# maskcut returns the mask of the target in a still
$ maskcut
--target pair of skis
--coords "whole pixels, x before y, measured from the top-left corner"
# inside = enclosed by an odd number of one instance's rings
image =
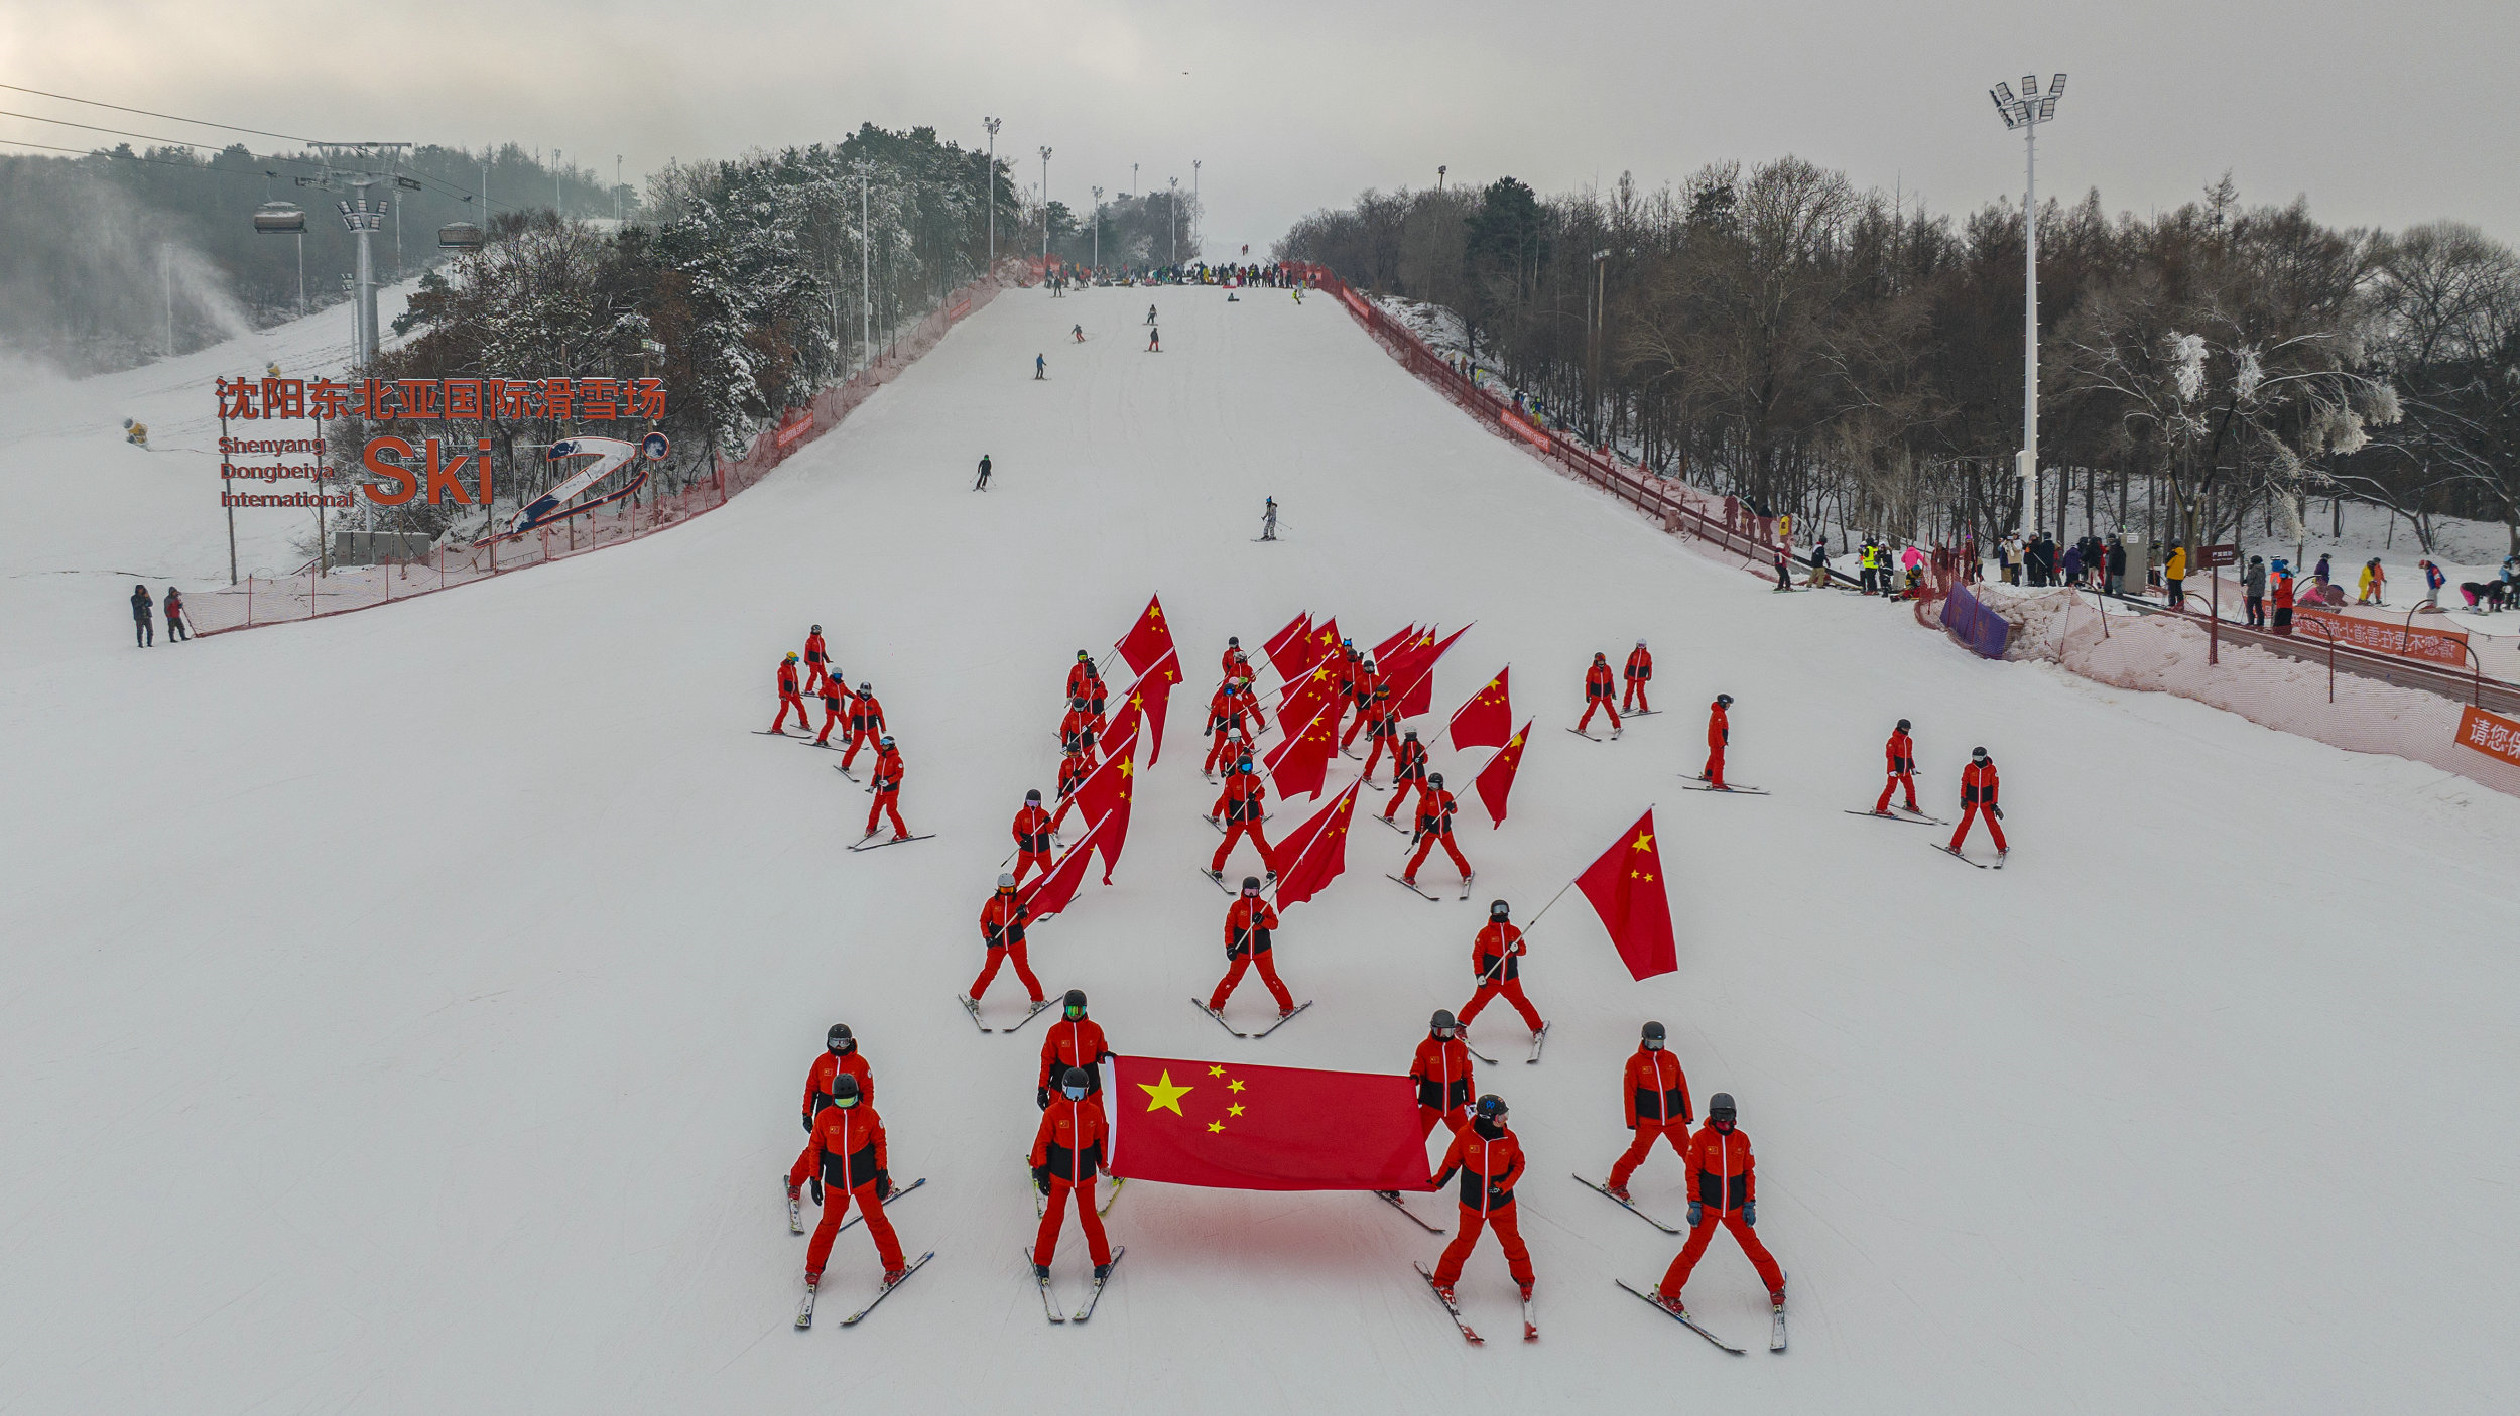
[[[1936,844],[1932,848],[1939,853],[1948,855],[1976,868],[1984,869],[2003,870],[2008,856],[2008,851],[2000,851],[1992,865],[1971,858],[1961,851],[1944,844]]]
[[[988,1034],[994,1031],[1010,1034],[1021,1030],[1040,1014],[1056,1006],[1052,1001],[1045,999],[1031,1002],[1024,1017],[1016,1022],[999,1029],[993,1029],[982,1022],[978,1002],[967,995],[957,995],[958,999],[982,1034]]]
[[[1111,1272],[1115,1272],[1126,1252],[1126,1246],[1120,1246],[1113,1251],[1110,1269],[1093,1283],[1086,1304],[1074,1314],[1063,1313],[1059,1308],[1047,1276],[1037,1274],[1036,1278],[1041,1294],[1046,1318],[1050,1324],[1059,1325],[1072,1321],[1080,1323],[1089,1320],[1098,1304]],[[1029,1250],[1019,1250],[1027,1266],[1032,1267],[1032,1256]]]
[[[865,1307],[842,1319],[841,1326],[846,1327],[853,1326],[864,1319],[873,1309],[923,1267],[934,1257],[934,1251],[928,1251],[908,1266],[900,1278],[885,1283]],[[819,1287],[809,1285],[806,1289],[793,1325],[800,1332],[811,1328]]]
[[[1923,824],[1941,826],[1949,823],[1921,812],[1908,809],[1866,810],[1848,809],[1845,814],[1911,824]]]
[[[1412,880],[1387,873],[1386,878],[1391,880],[1430,902],[1440,902],[1442,897],[1431,894],[1421,888]],[[1476,873],[1462,878],[1459,900],[1464,901],[1469,900]]]
[[[873,850],[892,845],[924,840],[933,838],[933,833],[906,835],[896,835],[887,840],[875,841],[874,833],[870,833],[858,843],[846,848],[853,853]]]
[[[1238,1038],[1265,1038],[1313,1005],[1313,1000],[1308,1000],[1283,1014],[1267,1027],[1256,1031],[1246,1031],[1235,1029],[1226,1019],[1221,1010],[1211,1008],[1201,1000],[1192,997],[1191,1004]]]
[[[1484,1346],[1484,1339],[1466,1323],[1455,1299],[1447,1295],[1422,1263],[1414,1266],[1435,1298],[1451,1318],[1459,1332],[1471,1346]],[[1522,1298],[1523,1338],[1525,1342],[1536,1342],[1539,1336],[1531,1298]]]
[[[1609,739],[1603,739],[1595,737],[1588,732],[1574,727],[1570,727],[1565,730],[1590,742],[1600,743],[1606,741],[1614,741],[1623,735],[1623,728],[1614,728]]]

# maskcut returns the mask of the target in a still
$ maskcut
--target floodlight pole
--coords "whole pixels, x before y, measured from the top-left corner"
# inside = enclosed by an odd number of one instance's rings
[[[984,117],[984,122],[989,138],[986,177],[986,199],[988,206],[988,254],[990,270],[994,273],[995,259],[995,216],[994,141],[1003,121],[995,117]]]
[[[1091,189],[1094,205],[1093,266],[1099,271],[1099,243],[1100,211],[1104,189],[1094,185]]]
[[[1042,186],[1043,220],[1042,253],[1045,280],[1047,275],[1050,238],[1050,201],[1047,190],[1047,171],[1052,152],[1051,146],[1043,145],[1038,148],[1042,164]]]
[[[2037,276],[2038,245],[2035,176],[2035,135],[2037,126],[2051,119],[2066,76],[2057,74],[2043,97],[2039,92],[2035,76],[2024,75],[2022,94],[2015,96],[2008,85],[2000,84],[1990,93],[2008,129],[2019,128],[2025,137],[2025,295],[2024,404],[2022,447],[2015,460],[2022,498],[2018,532],[2026,542],[2038,529],[2041,503],[2038,469],[2038,321]]]

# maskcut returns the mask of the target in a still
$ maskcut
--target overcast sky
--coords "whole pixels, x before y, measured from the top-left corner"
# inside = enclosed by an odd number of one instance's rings
[[[2005,3],[1690,5],[1609,0],[1188,4],[1036,0],[745,0],[741,2],[381,0],[340,8],[247,0],[0,0],[0,82],[309,136],[557,147],[609,177],[617,153],[632,177],[664,161],[840,137],[865,120],[982,144],[984,113],[1005,119],[998,147],[1030,182],[1049,143],[1051,196],[1084,207],[1090,185],[1158,191],[1201,159],[1210,256],[1265,249],[1301,213],[1381,189],[1517,175],[1547,194],[1632,172],[1650,189],[1712,160],[1796,154],[1951,212],[2021,190],[2022,143],[2002,130],[1985,89],[2029,71],[2072,75],[2057,121],[2040,132],[2040,190],[2074,199],[2096,185],[2110,211],[2171,208],[2229,168],[2250,205],[2307,195],[2314,214],[2336,224],[2394,227],[2450,216],[2520,241],[2520,25],[2508,0]],[[5,93],[0,107],[181,135],[217,135]],[[0,117],[0,136],[70,144],[112,139]]]

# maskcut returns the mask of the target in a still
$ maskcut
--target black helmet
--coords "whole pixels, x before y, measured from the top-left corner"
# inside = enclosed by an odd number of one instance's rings
[[[1070,703],[1071,708],[1077,710],[1084,710],[1088,705],[1088,700],[1082,696],[1071,698]]]
[[[1091,657],[1090,652],[1081,648],[1077,653],[1077,657],[1080,662],[1091,662]]]
[[[1062,1077],[1062,1086],[1067,1089],[1088,1090],[1092,1088],[1093,1078],[1086,1068],[1079,1066],[1073,1066],[1066,1069]]]
[[[1490,920],[1501,921],[1510,919],[1510,907],[1507,901],[1503,899],[1495,899],[1490,906]]]
[[[1658,1021],[1648,1021],[1642,1025],[1640,1041],[1660,1043],[1666,1039],[1665,1025]]]
[[[822,626],[818,624],[810,625],[809,633],[818,635],[822,633]]]
[[[1248,755],[1238,756],[1236,763],[1236,771],[1248,773],[1252,770],[1252,760]]]
[[[1734,1099],[1729,1093],[1716,1093],[1708,1101],[1707,1114],[1710,1121],[1736,1119],[1736,1109]]]
[[[1434,1011],[1430,1019],[1430,1032],[1458,1028],[1459,1024],[1457,1018],[1450,1010],[1439,1009]]]
[[[1041,799],[1041,794],[1039,789],[1029,789],[1026,794],[1026,801],[1033,803],[1038,803]]]
[[[1418,735],[1417,730],[1412,729],[1404,731],[1404,738],[1413,741],[1417,739]]]
[[[1228,647],[1239,647],[1239,638],[1234,636],[1229,636]]]
[[[1509,1108],[1502,1098],[1494,1094],[1480,1096],[1476,1104],[1476,1116],[1483,1120],[1494,1120],[1508,1113]]]
[[[843,1072],[833,1078],[829,1095],[833,1105],[845,1108],[856,1104],[860,1096],[859,1083],[854,1075]]]
[[[1242,880],[1241,891],[1244,896],[1253,896],[1259,893],[1261,886],[1260,878],[1247,876]]]
[[[1991,760],[1987,749],[1981,745],[1973,748],[1972,755],[1973,759],[1980,761]]]
[[[1720,705],[1728,707],[1735,701],[1729,694],[1719,694],[1715,701]]]
[[[1897,731],[1902,732],[1908,732],[1912,726],[1908,719],[1902,718],[1897,722]]]
[[[1597,650],[1594,657],[1596,663],[1606,661],[1606,653]]]
[[[863,695],[871,693],[871,681],[861,680],[856,691],[861,695]]]
[[[1062,1009],[1070,1008],[1083,1009],[1087,1006],[1087,997],[1084,991],[1080,989],[1069,989],[1064,995],[1062,1001]]]
[[[834,1023],[827,1033],[827,1047],[831,1052],[844,1054],[855,1049],[854,1033],[846,1023]]]
[[[1443,776],[1439,773],[1430,773],[1428,780],[1430,786],[1439,789],[1443,786]]]

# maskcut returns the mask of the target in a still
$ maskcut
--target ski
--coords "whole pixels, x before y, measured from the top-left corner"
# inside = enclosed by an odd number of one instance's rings
[[[756,735],[775,736],[779,736],[785,738],[791,736],[783,730],[752,730]]]
[[[804,1331],[810,1329],[818,1290],[814,1285],[808,1284],[806,1288],[794,1321],[795,1330]]]
[[[790,1235],[801,1235],[805,1232],[801,1222],[800,1197],[793,1189],[786,1193],[787,1217]]]
[[[1767,795],[1772,794],[1766,789],[1737,785],[1716,786],[1710,783],[1690,782],[1683,782],[1683,789],[1695,791],[1743,795]]]
[[[1484,1346],[1484,1341],[1464,1320],[1455,1302],[1445,1297],[1441,1289],[1437,1287],[1431,1273],[1421,1264],[1414,1264],[1417,1270],[1437,1300],[1443,1307],[1467,1342],[1474,1346]]]
[[[1665,710],[1644,709],[1626,712],[1624,716],[1630,718],[1661,715]]]
[[[1446,1230],[1428,1223],[1406,1207],[1395,1192],[1373,1191],[1374,1196],[1396,1209],[1420,1228],[1433,1235],[1444,1235]]]
[[[1220,1010],[1213,1009],[1200,1000],[1194,998],[1190,1000],[1197,1009],[1211,1018],[1235,1037],[1240,1038],[1248,1037],[1250,1035],[1235,1028],[1226,1020]]]
[[[1783,1353],[1787,1347],[1785,1312],[1782,1303],[1773,1306],[1769,1350],[1773,1353]]]
[[[977,1001],[967,995],[957,995],[957,1000],[965,1009],[980,1032],[985,1035],[994,1031],[982,1021]]]
[[[1746,1350],[1729,1345],[1700,1325],[1684,1311],[1676,1311],[1666,1306],[1652,1295],[1628,1285],[1622,1280],[1614,1280],[1618,1286],[1699,1335],[1713,1345],[1733,1355],[1746,1355]]]
[[[1621,1199],[1610,1191],[1606,1185],[1591,1180],[1576,1173],[1572,1178],[1602,1194],[1613,1202],[1668,1235],[1683,1235],[1686,1231],[1673,1228],[1644,1212],[1630,1201]]]
[[[1475,1059],[1483,1065],[1492,1066],[1498,1065],[1495,1059],[1488,1057],[1481,1053],[1467,1041],[1467,1030],[1465,1026],[1460,1033],[1465,1049]]]
[[[1889,811],[1876,811],[1847,809],[1846,814],[1911,824],[1941,825],[1946,823],[1928,817],[1904,815]]]
[[[1533,1309],[1533,1301],[1529,1296],[1522,1297],[1523,1337],[1524,1342],[1537,1342],[1539,1335]]]
[[[1970,858],[1961,851],[1944,844],[1934,844],[1931,848],[1978,869],[1989,869],[1990,867],[1985,864]]]
[[[1565,730],[1590,742],[1600,743],[1605,740],[1593,736],[1587,732],[1570,727]]]
[[[1236,888],[1225,884],[1221,870],[1204,870],[1199,872],[1203,877],[1208,879],[1222,891],[1230,896],[1239,894]]]
[[[1542,1027],[1533,1035],[1530,1054],[1525,1061],[1530,1064],[1535,1064],[1540,1060],[1543,1047],[1551,1025],[1545,1022]]]
[[[881,848],[888,845],[931,839],[934,833],[905,836],[897,836],[881,841],[873,841],[872,835],[862,839],[860,843],[847,848],[852,853]]]
[[[921,1177],[908,1185],[896,1188],[892,1196],[878,1201],[884,1205],[889,1206],[897,1202],[909,1193],[918,1189],[926,1183],[925,1177]],[[840,1228],[839,1232],[843,1232],[863,1222],[864,1216],[862,1209],[860,1213],[847,1220]]]
[[[933,1251],[929,1251],[910,1264],[900,1278],[884,1284],[874,1298],[864,1307],[842,1320],[842,1326],[846,1327],[854,1325],[863,1319],[893,1291],[901,1286],[934,1256]]]
[[[1440,902],[1440,897],[1429,894],[1410,881],[1396,875],[1391,875],[1387,873],[1385,877],[1401,885],[1412,893],[1430,902]]]
[[[1011,1034],[1020,1031],[1043,1012],[1051,1009],[1056,1005],[1048,999],[1031,1002],[1024,1018],[1012,1025],[999,1029],[1000,1033]]]
[[[832,745],[824,741],[816,740],[801,741],[801,744],[812,748],[834,751],[845,751],[845,747]]]
[[[1286,1013],[1265,1029],[1243,1035],[1255,1038],[1265,1038],[1313,1005],[1313,1000],[1308,1000]]]
[[[1119,1246],[1114,1250],[1110,1265],[1101,1278],[1096,1279],[1089,1293],[1087,1302],[1084,1307],[1072,1315],[1072,1320],[1079,1323],[1090,1319],[1111,1273],[1115,1271],[1126,1252],[1126,1246]]]
[[[1388,817],[1377,816],[1376,819],[1387,828],[1392,830],[1397,834],[1406,835],[1410,834],[1408,829],[1400,825]]]
[[[1115,1177],[1102,1204],[1097,1209],[1098,1217],[1108,1216],[1126,1182],[1126,1177]]]
[[[1462,878],[1460,900],[1466,901],[1470,898],[1472,887],[1476,878],[1474,872]]]
[[[1047,1320],[1054,1325],[1066,1323],[1066,1315],[1057,1308],[1048,1275],[1036,1273],[1036,1279],[1040,1292]],[[1019,1250],[1028,1269],[1035,1267],[1031,1252],[1027,1250]]]
[[[860,782],[848,769],[844,764],[834,764],[834,770],[838,772],[853,783]]]

